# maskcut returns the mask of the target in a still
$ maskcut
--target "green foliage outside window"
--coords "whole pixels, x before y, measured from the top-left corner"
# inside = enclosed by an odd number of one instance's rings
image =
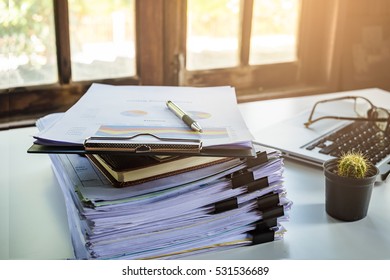
[[[5,55],[10,54],[10,56],[17,57],[22,60],[28,60],[31,65],[41,64],[41,54],[55,52],[55,50],[50,50],[48,44],[49,39],[52,34],[53,21],[52,0],[2,0],[0,3],[0,41],[0,54]]]

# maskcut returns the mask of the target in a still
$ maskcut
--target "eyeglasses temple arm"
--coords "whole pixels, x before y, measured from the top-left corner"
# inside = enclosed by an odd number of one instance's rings
[[[367,99],[363,97],[353,96],[343,96],[345,97],[340,97],[324,100],[318,101],[314,104],[310,114],[307,122],[304,123],[305,127],[308,127],[313,123],[319,120],[326,118],[330,118],[337,119],[337,117],[323,117],[313,120],[312,119],[313,115],[318,104],[330,102],[347,99],[351,99],[356,100],[357,98],[361,98],[365,100],[372,106],[374,105]]]

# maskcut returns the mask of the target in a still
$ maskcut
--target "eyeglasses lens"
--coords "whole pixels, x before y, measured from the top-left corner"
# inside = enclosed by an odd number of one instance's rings
[[[388,128],[390,116],[388,111],[382,108],[375,108],[374,113],[375,117],[378,118],[382,119],[386,119],[387,121],[380,122],[376,122],[376,126],[382,131],[386,131]]]
[[[370,103],[365,99],[357,97],[356,98],[354,101],[354,110],[358,117],[365,118],[369,117],[368,114],[367,114],[372,107]]]

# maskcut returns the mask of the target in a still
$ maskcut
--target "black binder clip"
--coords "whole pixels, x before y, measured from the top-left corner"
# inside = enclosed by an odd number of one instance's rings
[[[278,227],[277,226],[277,219],[275,218],[274,218],[266,220],[262,220],[256,223],[256,228],[249,233],[252,235],[252,244],[255,244],[253,245],[269,242],[274,241],[275,237],[275,233],[274,228]]]
[[[255,232],[262,232],[268,230],[277,226],[277,218],[271,218],[273,219],[263,220],[262,220],[256,223],[256,227],[254,231]]]
[[[269,185],[268,177],[263,177],[247,184],[247,191],[248,193],[263,189],[264,188],[268,187]]]
[[[238,201],[236,197],[235,197],[228,199],[215,203],[214,206],[215,207],[214,214],[216,214],[238,208]]]
[[[265,163],[268,161],[268,157],[266,152],[264,151],[257,154],[256,157],[252,158],[248,158],[246,162],[246,164],[247,168],[251,168]]]
[[[268,177],[263,177],[255,180],[253,172],[250,172],[246,171],[238,174],[234,174],[232,178],[231,179],[232,184],[232,188],[237,188],[242,186],[246,186],[247,188],[247,192],[254,192],[254,191],[262,189],[269,186],[269,184]]]
[[[243,172],[245,173],[238,174],[234,174],[232,178],[231,177],[232,187],[235,188],[240,187],[248,184],[254,181],[254,176],[252,172]]]
[[[284,207],[282,206],[278,206],[262,211],[262,219],[264,220],[281,217],[284,216]]]
[[[258,198],[257,201],[257,205],[259,210],[262,211],[276,206],[280,203],[279,194],[277,193],[271,193]]]
[[[261,232],[252,232],[252,244],[255,245],[264,243],[271,242],[275,240],[275,233],[273,230],[269,229]]]

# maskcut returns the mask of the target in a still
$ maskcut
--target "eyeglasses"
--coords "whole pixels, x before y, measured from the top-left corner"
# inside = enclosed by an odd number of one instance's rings
[[[308,127],[314,123],[324,119],[348,120],[357,121],[365,121],[374,122],[376,126],[380,131],[388,133],[390,132],[389,126],[390,122],[390,112],[383,108],[377,107],[370,101],[366,98],[358,96],[346,96],[348,97],[343,97],[324,100],[315,103],[310,114],[308,121],[303,124]],[[354,110],[357,116],[355,117],[328,116],[323,116],[312,119],[316,108],[319,104],[337,101],[341,101],[342,100],[354,100]],[[363,103],[370,108],[362,113],[358,113],[358,104],[362,104]]]

